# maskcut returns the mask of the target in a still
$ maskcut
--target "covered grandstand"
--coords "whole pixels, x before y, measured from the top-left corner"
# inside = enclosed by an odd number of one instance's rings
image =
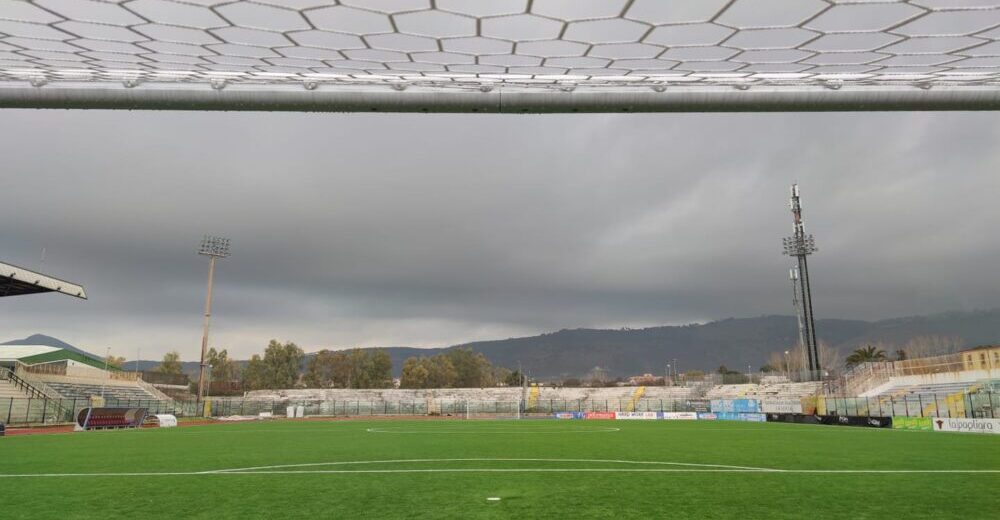
[[[0,261],[0,297],[52,292],[60,293],[83,299],[87,298],[84,288],[80,285]]]

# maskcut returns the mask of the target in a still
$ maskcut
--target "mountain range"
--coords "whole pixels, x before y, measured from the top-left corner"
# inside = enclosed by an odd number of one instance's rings
[[[474,342],[442,348],[386,347],[392,360],[394,373],[398,375],[404,360],[412,356],[430,356],[452,348],[466,347],[482,353],[494,364],[514,368],[520,366],[534,377],[543,378],[582,376],[596,366],[604,367],[612,377],[646,373],[662,374],[667,363],[676,363],[681,371],[692,369],[713,370],[723,364],[740,371],[749,365],[755,369],[766,362],[770,354],[792,348],[797,342],[797,322],[795,317],[771,315],[749,318],[732,318],[700,324],[629,329],[566,329],[534,336]],[[933,336],[950,338],[955,348],[1000,342],[1000,309],[979,311],[959,311],[874,321],[835,319],[818,320],[817,331],[820,339],[842,354],[864,345],[878,343],[901,346],[914,338]],[[2,344],[43,344],[84,352],[58,339],[39,334]],[[155,360],[141,360],[138,364],[139,370],[152,370],[159,362]],[[187,361],[182,366],[186,373],[197,374],[198,362]],[[135,360],[126,362],[126,368],[132,370],[135,365]]]

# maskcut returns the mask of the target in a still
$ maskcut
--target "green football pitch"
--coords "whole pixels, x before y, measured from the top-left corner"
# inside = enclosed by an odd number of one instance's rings
[[[9,518],[600,518],[998,518],[1000,504],[1000,436],[807,425],[695,421],[422,420],[274,421],[173,428],[0,437],[0,517]]]

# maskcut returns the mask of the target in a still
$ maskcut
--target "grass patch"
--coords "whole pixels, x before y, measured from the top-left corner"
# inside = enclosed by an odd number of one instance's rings
[[[96,476],[21,477],[0,478],[4,518],[511,518],[563,517],[584,518],[802,518],[882,518],[886,515],[935,518],[986,517],[996,510],[1000,473],[930,473],[926,470],[1000,470],[1000,440],[994,436],[784,424],[666,421],[365,421],[316,422],[273,421],[140,430],[11,437],[0,440],[2,474],[101,474]],[[866,473],[871,470],[915,471],[911,473]],[[157,473],[153,475],[118,475],[114,473]]]

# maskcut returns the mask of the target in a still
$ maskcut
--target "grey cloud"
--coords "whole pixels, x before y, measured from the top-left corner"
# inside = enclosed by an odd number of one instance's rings
[[[178,347],[188,359],[197,355],[206,264],[193,252],[202,233],[222,233],[233,238],[233,256],[219,266],[213,342],[244,355],[260,350],[271,337],[294,340],[307,348],[388,345],[432,346],[569,327],[644,325],[790,312],[787,260],[780,256],[780,238],[790,231],[786,186],[795,179],[802,185],[807,226],[822,249],[812,260],[817,316],[871,318],[997,305],[998,278],[992,273],[1000,245],[994,238],[1000,215],[992,195],[999,192],[996,115],[985,113],[731,114],[539,116],[169,113],[0,111],[0,151],[7,204],[0,206],[0,259],[36,268],[39,249],[48,248],[44,271],[85,284],[92,299],[86,303],[51,295],[0,299],[0,333],[10,339],[41,331],[90,348],[107,345],[129,357],[137,347],[152,355]]]

